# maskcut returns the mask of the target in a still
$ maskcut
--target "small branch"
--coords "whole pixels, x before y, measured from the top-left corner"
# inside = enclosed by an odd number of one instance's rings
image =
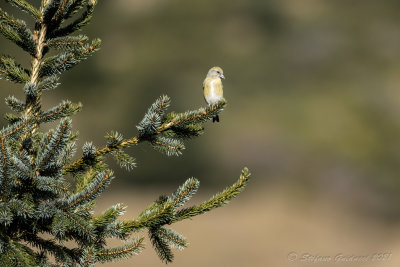
[[[226,103],[224,102],[222,102],[213,106],[209,106],[204,112],[179,120],[174,120],[168,123],[162,125],[157,129],[156,133],[160,133],[166,130],[178,125],[189,121],[193,121],[201,118],[204,117],[218,109]]]
[[[242,172],[238,181],[231,186],[219,193],[214,196],[209,200],[198,205],[187,208],[182,209],[178,211],[172,220],[173,223],[179,221],[193,217],[202,214],[211,210],[222,206],[226,204],[231,200],[237,196],[246,186],[250,176],[251,175],[248,169],[245,167]]]
[[[184,119],[173,120],[158,127],[155,134],[159,134],[172,128],[178,125],[186,123],[190,121],[194,121],[205,117],[219,109],[225,105],[225,102],[221,102],[213,106],[211,106],[206,109],[202,113],[191,116],[189,116]],[[123,148],[128,147],[134,144],[137,144],[143,141],[148,141],[148,138],[141,138],[138,136],[122,141],[119,145],[110,147],[106,146],[95,153],[95,158],[108,154],[116,150]],[[85,163],[85,157],[80,158],[64,168],[64,172],[70,173],[75,171],[81,168]]]
[[[124,246],[115,248],[107,249],[102,250],[96,253],[96,255],[100,260],[100,262],[112,261],[116,258],[121,258],[134,254],[138,253],[144,246],[143,244],[144,238],[140,238],[140,239],[135,240],[130,244],[128,244]]]
[[[119,144],[118,146],[112,147],[105,146],[105,147],[97,151],[95,155],[95,158],[111,153],[113,151],[123,148],[128,147],[134,144],[136,144],[142,141],[139,137],[132,137],[134,138],[124,140],[124,141]],[[77,160],[69,165],[64,167],[64,171],[68,173],[75,171],[81,167],[85,164],[85,158],[82,157]]]
[[[69,204],[62,208],[65,210],[67,210],[73,207],[78,205],[82,202],[86,201],[99,191],[109,179],[112,179],[112,172],[109,172],[105,174],[104,175],[101,179],[102,180],[96,181],[96,183],[97,185],[89,191],[88,191],[83,195],[82,195],[75,199]]]

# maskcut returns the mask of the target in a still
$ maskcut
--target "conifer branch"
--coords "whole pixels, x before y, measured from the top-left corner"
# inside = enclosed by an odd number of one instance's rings
[[[187,202],[197,191],[200,185],[200,183],[197,179],[193,178],[188,178],[183,185],[179,187],[175,193],[170,197],[169,197],[168,201],[169,203],[170,201],[174,208],[177,208],[183,206],[185,202]]]
[[[67,210],[72,208],[78,205],[81,205],[86,203],[92,200],[108,186],[111,181],[112,178],[113,180],[113,173],[110,171],[106,172],[98,173],[97,178],[94,179],[90,185],[86,186],[85,190],[82,191],[76,194],[69,197],[69,199],[62,201],[67,205],[62,205],[64,210]]]
[[[110,153],[114,151],[119,149],[128,147],[134,144],[135,144],[139,143],[140,139],[137,137],[133,137],[133,138],[122,141],[118,146],[112,147],[106,146],[99,150],[95,153],[94,157],[97,158]],[[64,167],[64,171],[68,173],[73,172],[79,171],[85,164],[87,162],[85,158],[81,157],[69,165],[68,165]]]
[[[202,214],[215,208],[221,207],[237,196],[246,186],[250,176],[249,170],[244,167],[238,181],[234,184],[213,197],[209,200],[198,205],[178,210],[177,208],[180,207],[197,191],[199,184],[198,180],[191,178],[189,179],[170,197],[156,201],[145,210],[134,220],[127,220],[122,223],[121,227],[128,232],[135,232],[141,229],[151,227],[155,228],[195,216]]]
[[[213,197],[209,200],[198,205],[187,208],[177,209],[183,205],[197,190],[199,184],[198,180],[191,178],[186,181],[173,195],[167,198],[161,197],[140,214],[135,220],[126,220],[119,225],[124,233],[137,232],[143,229],[148,229],[150,239],[154,248],[161,260],[167,263],[173,261],[173,254],[169,246],[183,250],[187,245],[187,241],[184,237],[172,230],[164,227],[164,225],[169,224],[201,214],[226,204],[240,193],[245,187],[250,176],[248,169],[244,168],[238,181],[234,184]]]
[[[120,204],[117,204],[108,209],[100,215],[92,219],[92,224],[96,227],[103,227],[115,221],[117,218],[125,213],[126,207]]]
[[[32,16],[37,19],[40,19],[41,15],[41,12],[34,7],[26,1],[24,0],[6,0],[6,1],[15,6],[26,12]]]
[[[6,98],[6,104],[14,111],[19,112],[23,112],[25,108],[25,103],[18,99],[13,96],[10,96]]]
[[[122,151],[124,150],[120,149],[112,152],[111,153],[119,164],[122,167],[129,171],[135,167],[136,167],[136,163],[134,158]]]
[[[64,117],[68,117],[80,111],[82,107],[82,103],[74,104],[73,104],[69,101],[64,101],[57,106],[45,112],[42,112],[37,119],[38,123],[48,122],[52,121],[57,120]]]
[[[139,253],[144,248],[143,244],[144,238],[139,238],[141,239],[134,240],[121,247],[111,248],[101,250],[96,253],[96,257],[101,263],[113,261],[116,259],[123,259]]]
[[[78,35],[80,36],[71,36],[61,37],[50,39],[46,42],[46,46],[50,48],[53,48],[61,50],[72,50],[80,47],[84,45],[88,39],[88,37],[83,35]]]
[[[14,155],[11,159],[10,162],[11,167],[17,172],[18,176],[21,180],[32,179],[32,175],[30,171],[30,168],[27,166],[25,164],[21,159]]]
[[[37,248],[41,251],[45,253],[48,253],[55,257],[59,262],[66,262],[64,263],[72,262],[73,259],[77,261],[77,255],[76,251],[69,248],[65,246],[57,244],[54,241],[45,239],[36,235],[24,233],[21,238],[23,240],[28,243],[32,246]]]
[[[0,133],[1,136],[9,138],[21,132],[25,127],[28,128],[32,124],[32,120],[28,120],[30,119],[26,120],[20,120],[17,122],[1,130]]]
[[[182,150],[186,148],[185,147],[181,141],[176,139],[161,136],[151,141],[151,142],[155,149],[159,151],[164,153],[169,156],[173,155],[178,156],[178,155],[182,154]]]
[[[149,236],[153,246],[162,262],[169,263],[173,261],[174,256],[167,242],[160,236],[159,229],[150,229],[149,232]]]
[[[68,35],[78,30],[89,23],[92,17],[95,7],[97,3],[97,0],[87,0],[86,8],[85,10],[80,17],[68,25],[64,27],[56,29],[50,36],[53,37],[59,37]],[[81,4],[77,6],[79,8],[83,6]],[[76,1],[79,2],[84,2],[82,1]]]
[[[52,138],[47,138],[44,140],[48,140],[48,144],[44,149],[39,151],[39,155],[40,155],[37,159],[37,174],[45,167],[49,165],[49,161],[57,157],[61,151],[60,148],[66,145],[69,139],[71,132],[71,121],[65,118],[60,124],[55,134],[50,137]]]
[[[58,81],[58,77],[57,75],[53,75],[41,80],[38,84],[38,89],[42,91],[46,90],[50,90],[54,89],[59,85]]]
[[[0,262],[6,264],[3,266],[21,266],[28,267],[37,265],[36,257],[34,256],[37,256],[31,249],[24,245],[14,241],[15,240],[9,240],[7,248],[7,252],[2,254],[0,257]]]
[[[27,83],[29,80],[29,72],[24,69],[19,65],[15,62],[15,60],[10,57],[6,56],[1,56],[0,59],[0,78],[4,78],[11,81],[19,83]]]
[[[220,207],[226,204],[231,200],[237,196],[246,186],[248,181],[251,174],[247,168],[244,168],[241,174],[239,179],[236,183],[219,193],[214,196],[209,200],[198,205],[187,208],[177,212],[173,218],[171,222],[176,222],[185,219],[202,214],[213,209]]]
[[[81,266],[84,267],[88,267],[94,265],[95,261],[95,254],[93,250],[94,250],[93,248],[89,248],[83,256],[81,262]]]
[[[170,245],[177,249],[182,250],[187,247],[187,242],[185,238],[179,234],[172,230],[164,227],[160,227],[158,230],[159,235],[161,239],[162,239]]]
[[[155,136],[162,133],[171,134],[169,130],[180,133],[180,126],[184,127],[188,126],[191,127],[196,123],[200,121],[206,121],[212,119],[212,117],[221,111],[226,104],[225,99],[213,106],[206,108],[201,108],[197,111],[189,113],[184,113],[178,114],[172,113],[166,116],[165,120],[166,122],[157,127],[154,132]],[[144,141],[151,141],[153,144],[161,146],[160,150],[167,149],[169,155],[179,155],[184,147],[182,143],[174,143],[175,139],[169,139],[166,143],[166,138],[152,140],[148,135],[142,132],[142,136],[138,136],[120,141],[116,146],[106,146],[96,152],[95,157],[97,158],[117,150],[129,147]],[[85,165],[85,158],[81,157],[63,169],[68,173],[78,171]],[[162,105],[159,107],[155,105],[150,108],[150,113],[154,109],[164,113],[166,108],[170,105],[163,95],[161,98]],[[202,127],[197,127],[197,131],[191,134],[195,135],[202,131]]]
[[[210,119],[210,117],[211,117],[217,114],[222,110],[226,103],[226,100],[222,100],[215,105],[200,109],[199,110],[195,112],[176,114],[174,114],[173,120],[162,125],[157,129],[157,134],[179,125],[199,122],[203,122]]]
[[[122,227],[126,233],[129,233],[139,231],[140,229],[151,228],[155,229],[163,225],[171,223],[172,215],[174,211],[172,203],[163,200],[162,202],[156,201],[153,203],[145,210],[134,220],[127,220],[122,223]]]
[[[65,183],[63,180],[59,181],[55,181],[53,178],[42,176],[38,176],[35,181],[37,184],[37,188],[42,191],[46,191],[48,192],[61,194],[69,192],[69,188]]]
[[[92,241],[95,239],[95,235],[89,225],[82,220],[81,220],[77,218],[72,214],[66,211],[63,211],[63,215],[70,221],[72,222],[72,223],[69,230],[74,232],[78,230],[79,235],[75,237],[78,239],[83,239],[83,242],[88,241]]]
[[[4,35],[6,38],[15,43],[34,57],[35,51],[35,44],[32,33],[26,26],[25,22],[21,21],[22,20],[17,20],[7,14],[7,13],[0,9],[0,33]]]

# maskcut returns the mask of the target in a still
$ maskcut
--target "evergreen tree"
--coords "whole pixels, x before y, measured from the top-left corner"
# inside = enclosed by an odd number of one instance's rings
[[[114,177],[104,160],[106,154],[110,154],[124,167],[129,170],[135,166],[135,160],[124,152],[125,148],[147,141],[157,150],[169,156],[176,156],[182,153],[185,139],[199,136],[203,131],[203,123],[211,119],[225,107],[225,101],[221,101],[215,105],[181,113],[167,112],[170,102],[169,96],[162,96],[152,104],[137,127],[138,135],[127,139],[117,132],[106,135],[106,145],[99,149],[89,142],[83,145],[81,156],[75,157],[77,135],[72,130],[70,117],[81,109],[81,105],[65,101],[48,110],[42,110],[41,97],[43,93],[58,86],[59,75],[86,59],[100,48],[100,39],[89,40],[85,35],[72,35],[90,22],[97,0],[42,0],[39,8],[24,0],[6,0],[12,5],[32,16],[35,22],[34,28],[30,29],[23,20],[17,19],[0,9],[0,33],[31,55],[30,69],[23,68],[12,56],[0,55],[0,77],[23,85],[25,101],[9,95],[5,101],[13,112],[5,116],[9,125],[0,131],[0,266],[88,266],[129,257],[140,252],[143,247],[143,237],[135,236],[147,231],[152,244],[161,260],[168,263],[173,260],[172,248],[182,249],[187,246],[186,238],[167,227],[172,223],[199,215],[225,204],[243,190],[250,175],[245,167],[238,181],[210,199],[198,205],[183,207],[185,203],[195,194],[199,186],[199,181],[191,177],[170,196],[160,196],[134,219],[118,220],[127,208],[118,203],[98,215],[94,215],[95,200],[107,187]],[[41,131],[40,124],[58,121],[58,128],[45,132]],[[106,238],[120,239],[123,244],[118,247],[107,247]],[[74,241],[72,246],[65,245],[66,241]],[[52,49],[52,55],[47,54]]]

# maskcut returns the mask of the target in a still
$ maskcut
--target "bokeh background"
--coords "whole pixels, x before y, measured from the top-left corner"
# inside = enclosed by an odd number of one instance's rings
[[[204,135],[186,143],[187,148],[182,156],[169,158],[154,151],[144,143],[129,150],[137,159],[138,167],[129,173],[121,169],[110,160],[117,177],[110,188],[98,202],[98,212],[119,201],[128,205],[127,217],[134,217],[160,194],[169,194],[187,178],[193,176],[201,180],[201,188],[193,203],[206,199],[236,180],[243,166],[249,167],[253,178],[245,191],[227,206],[191,220],[172,226],[188,238],[190,246],[182,252],[176,251],[173,266],[394,266],[400,266],[400,40],[399,1],[356,0],[352,1],[296,0],[191,0],[115,0],[100,2],[92,23],[84,30],[91,38],[100,37],[103,42],[101,50],[88,60],[62,75],[60,87],[44,96],[44,107],[50,107],[64,98],[83,103],[84,110],[74,117],[74,128],[80,132],[79,144],[92,140],[100,148],[105,143],[104,135],[114,129],[127,137],[136,135],[136,126],[149,106],[159,95],[168,94],[173,100],[171,110],[182,111],[204,106],[201,85],[207,70],[214,65],[222,66],[227,78],[224,82],[225,96],[228,102],[219,124],[206,123]],[[119,262],[118,266],[163,266],[147,240],[147,249],[141,254],[127,261]],[[29,67],[27,56],[2,37],[0,41],[1,53],[12,54]],[[1,94],[22,96],[22,88],[0,79]],[[7,108],[2,104],[0,111],[5,114]],[[15,9],[5,8],[16,14]]]

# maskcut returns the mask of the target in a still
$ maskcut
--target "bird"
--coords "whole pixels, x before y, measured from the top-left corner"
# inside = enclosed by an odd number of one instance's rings
[[[214,105],[220,101],[224,99],[223,96],[223,89],[222,80],[220,79],[225,79],[222,68],[221,68],[217,66],[210,68],[203,82],[203,88],[204,98],[208,105],[210,106]],[[213,122],[219,122],[219,117],[220,116],[217,115],[213,116]]]

